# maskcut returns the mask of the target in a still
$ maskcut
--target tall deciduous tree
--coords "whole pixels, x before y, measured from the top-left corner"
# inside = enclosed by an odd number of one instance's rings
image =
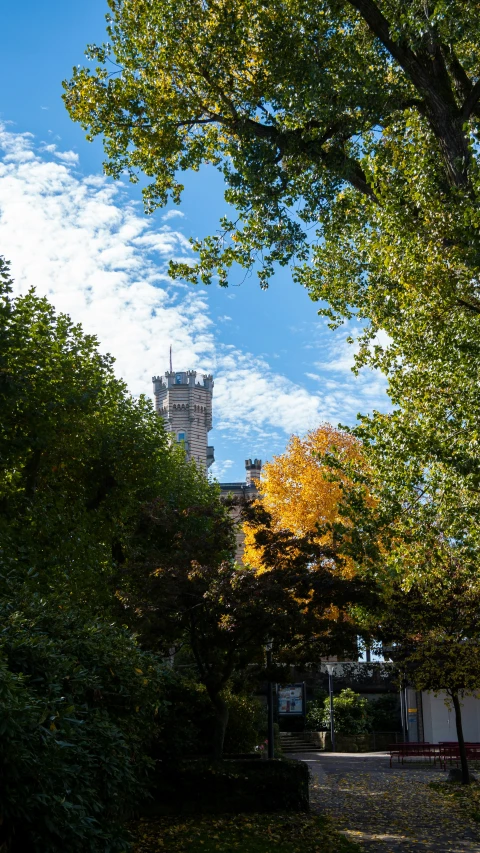
[[[278,456],[264,466],[259,486],[260,500],[257,505],[244,510],[245,553],[244,560],[258,572],[269,571],[273,565],[279,573],[294,566],[302,567],[311,590],[304,589],[302,595],[302,623],[296,640],[291,639],[290,658],[313,660],[325,655],[356,656],[358,636],[361,631],[354,611],[368,599],[367,589],[355,584],[356,563],[342,543],[349,535],[355,537],[355,530],[347,515],[342,515],[343,496],[349,482],[347,469],[362,470],[364,462],[360,442],[351,435],[327,424],[308,433],[304,438],[292,436],[284,454]],[[341,530],[341,536],[337,537],[337,529]]]
[[[191,280],[210,281],[215,269],[225,284],[232,263],[258,267],[261,283],[266,284],[276,263],[295,262],[295,274],[316,299],[328,299],[332,317],[348,317],[355,311],[370,321],[372,335],[381,327],[406,347],[411,333],[413,305],[417,330],[440,332],[453,315],[477,327],[479,311],[478,156],[476,142],[480,112],[479,14],[475,4],[449,0],[403,2],[399,0],[291,0],[284,2],[173,0],[110,0],[109,45],[88,48],[90,57],[100,63],[95,71],[78,67],[66,87],[65,100],[71,115],[87,129],[89,137],[104,134],[107,172],[117,178],[126,168],[134,180],[140,170],[153,180],[144,192],[148,209],[164,204],[169,196],[178,202],[182,189],[178,173],[211,162],[222,170],[227,184],[226,199],[238,209],[236,221],[223,220],[221,234],[194,245],[200,253],[200,267],[181,265],[179,271]],[[310,226],[317,227],[317,240],[312,240]]]
[[[175,264],[172,271],[194,281],[210,282],[214,273],[226,285],[233,264],[257,269],[261,285],[266,285],[277,264],[292,264],[294,275],[335,324],[355,315],[366,324],[359,359],[385,369],[390,378],[390,393],[399,410],[392,419],[377,419],[373,429],[389,431],[393,447],[406,441],[425,467],[440,457],[453,479],[472,475],[471,503],[478,492],[478,342],[480,337],[479,138],[480,127],[480,19],[478,4],[449,0],[318,0],[215,0],[110,0],[109,45],[88,48],[97,69],[77,68],[66,86],[65,101],[72,117],[83,124],[90,138],[103,133],[108,173],[117,177],[127,169],[135,181],[140,171],[152,179],[144,194],[148,210],[181,197],[180,172],[214,163],[225,175],[227,201],[237,209],[237,217],[222,220],[220,234],[193,243],[200,256],[198,266]],[[389,344],[381,346],[378,331],[388,332]]]
[[[406,453],[388,454],[380,441],[362,445],[367,465],[345,464],[339,458],[331,460],[332,469],[339,467],[338,482],[343,491],[340,520],[334,524],[334,534],[340,548],[349,555],[359,575],[376,583],[379,596],[373,608],[366,607],[358,615],[365,629],[373,638],[386,644],[399,669],[418,690],[444,691],[454,708],[464,783],[468,783],[469,777],[462,727],[461,702],[463,696],[477,693],[480,683],[479,650],[480,644],[480,585],[478,580],[479,548],[476,518],[467,526],[460,504],[465,497],[465,492],[453,490],[434,467],[427,472]]]
[[[288,644],[282,645],[282,658],[292,663],[311,662],[326,656],[356,656],[359,625],[356,613],[374,606],[376,598],[375,584],[368,577],[364,578],[345,570],[346,557],[338,543],[318,535],[318,529],[310,530],[303,534],[295,533],[283,527],[279,528],[266,508],[259,502],[246,505],[243,512],[250,533],[250,553],[257,548],[259,553],[259,567],[254,573],[261,578],[265,574],[278,579],[277,583],[293,594],[297,607],[297,613]]]
[[[272,639],[283,660],[316,659],[320,656],[342,652],[356,642],[356,629],[353,620],[345,617],[346,605],[369,597],[369,585],[358,579],[348,580],[340,573],[332,572],[332,561],[341,562],[331,547],[321,543],[314,532],[303,536],[284,530],[274,530],[270,514],[260,505],[242,507],[251,532],[251,549],[258,547],[262,554],[262,571],[236,564],[233,559],[234,548],[233,523],[225,508],[215,508],[208,519],[202,507],[191,507],[181,536],[175,548],[164,549],[165,534],[171,522],[170,514],[155,503],[145,509],[145,524],[140,528],[137,551],[124,567],[118,592],[127,618],[134,625],[148,646],[167,652],[169,648],[186,646],[195,662],[200,680],[205,686],[215,711],[216,723],[212,747],[215,758],[221,756],[228,717],[228,705],[224,694],[232,679],[250,671],[252,664],[262,665],[264,643]]]
[[[141,536],[146,502],[155,501],[169,517],[162,545],[163,553],[172,553],[185,532],[194,532],[188,521],[188,508],[196,506],[196,538],[211,547],[207,520],[208,510],[223,512],[216,489],[185,457],[184,451],[168,443],[162,424],[147,399],[134,400],[113,373],[112,359],[100,355],[96,341],[33,292],[14,299],[8,267],[0,258],[0,616],[2,627],[0,642],[0,848],[45,853],[110,850],[121,853],[131,846],[122,822],[147,795],[150,741],[162,718],[166,674],[157,657],[140,649],[126,627],[127,613],[115,596]],[[115,613],[122,627],[114,625]]]
[[[233,560],[203,565],[195,561],[185,564],[162,560],[157,564],[144,564],[134,567],[135,580],[130,583],[128,596],[124,597],[126,612],[148,643],[161,649],[186,647],[190,651],[200,682],[204,684],[216,715],[212,745],[213,758],[221,758],[229,712],[225,694],[234,675],[242,676],[252,664],[261,662],[265,643],[269,639],[287,641],[294,631],[298,607],[292,592],[278,574],[266,573],[260,576],[248,569],[234,564]],[[135,611],[134,618],[129,611],[129,606]]]

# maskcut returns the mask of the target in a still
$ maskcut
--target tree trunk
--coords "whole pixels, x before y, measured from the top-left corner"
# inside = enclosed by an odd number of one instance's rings
[[[228,707],[224,699],[218,694],[210,694],[210,698],[215,710],[215,718],[212,745],[212,753],[214,760],[218,760],[222,758],[223,752],[225,734],[227,726],[229,713]]]
[[[457,691],[452,691],[451,695],[455,711],[456,727],[459,747],[462,775],[462,784],[470,784],[470,777],[466,753],[463,731],[461,709],[458,693]]]

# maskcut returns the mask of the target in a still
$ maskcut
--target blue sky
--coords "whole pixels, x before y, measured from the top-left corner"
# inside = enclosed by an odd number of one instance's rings
[[[147,218],[143,213],[140,187],[113,182],[102,177],[102,143],[88,144],[80,127],[72,123],[63,106],[61,82],[76,64],[83,64],[85,44],[105,41],[104,15],[108,7],[100,0],[85,0],[80,4],[56,0],[26,0],[3,9],[0,60],[0,253],[10,259],[19,293],[32,286],[99,338],[101,348],[117,358],[117,370],[134,394],[151,392],[151,376],[167,370],[169,345],[173,346],[174,368],[213,372],[215,378],[213,443],[216,453],[215,475],[221,480],[243,479],[245,457],[269,458],[282,452],[291,433],[301,434],[323,421],[353,423],[358,412],[388,408],[383,377],[365,370],[358,379],[350,371],[354,351],[346,342],[347,330],[330,331],[303,289],[293,283],[287,269],[280,272],[267,292],[261,291],[254,276],[241,282],[233,277],[230,288],[198,288],[168,281],[165,268],[170,257],[189,257],[188,237],[215,232],[219,217],[226,211],[220,175],[212,168],[184,177],[186,191],[180,208],[170,208]]]

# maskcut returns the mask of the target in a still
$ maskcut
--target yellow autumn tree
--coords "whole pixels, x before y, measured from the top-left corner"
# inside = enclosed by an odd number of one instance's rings
[[[304,438],[292,435],[284,454],[277,456],[264,466],[259,487],[262,504],[271,516],[274,530],[288,530],[299,536],[315,531],[318,525],[329,525],[339,521],[346,522],[339,516],[339,504],[342,494],[341,481],[346,477],[336,468],[340,482],[331,481],[331,468],[325,458],[325,454],[331,453],[350,462],[358,463],[361,459],[361,445],[353,436],[328,424],[324,424],[306,434]],[[244,560],[257,570],[262,570],[262,550],[254,542],[255,531],[247,522],[244,526],[245,542]],[[346,575],[354,573],[350,559],[345,558],[342,570]],[[331,544],[332,532],[320,534],[318,539],[324,544]]]

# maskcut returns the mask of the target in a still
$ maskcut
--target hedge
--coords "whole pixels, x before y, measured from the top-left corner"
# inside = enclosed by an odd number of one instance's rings
[[[203,760],[182,761],[174,765],[164,765],[158,769],[154,791],[154,804],[148,807],[148,814],[189,813],[222,813],[296,811],[309,811],[309,770],[305,763],[294,760],[226,760],[214,763]]]

